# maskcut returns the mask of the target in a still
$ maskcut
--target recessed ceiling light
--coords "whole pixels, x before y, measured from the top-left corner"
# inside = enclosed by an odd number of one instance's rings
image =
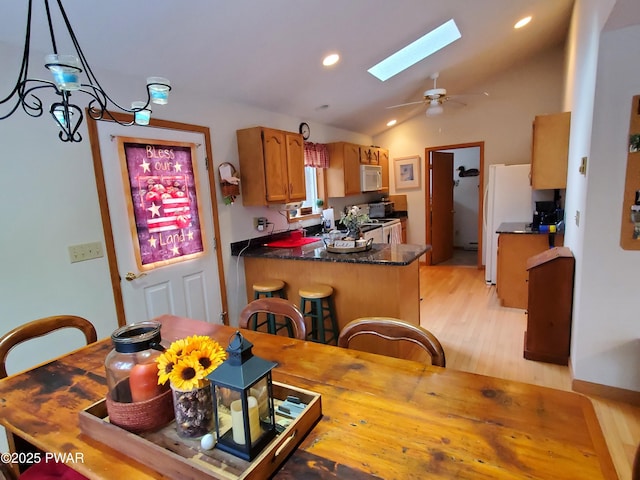
[[[324,66],[330,66],[335,64],[339,61],[340,57],[337,53],[327,55],[322,62]]]
[[[367,71],[383,82],[384,81],[399,73],[460,38],[461,34],[457,27],[456,22],[452,19],[445,23],[388,57]]]
[[[518,21],[514,26],[515,29],[517,29],[521,28],[525,26],[530,22],[532,18],[531,16],[527,16]]]
[[[386,124],[389,127],[393,126],[398,122],[396,121],[398,120],[394,119],[390,121]]]

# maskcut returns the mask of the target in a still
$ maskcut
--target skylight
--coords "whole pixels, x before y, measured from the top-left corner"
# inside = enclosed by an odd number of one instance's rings
[[[452,19],[445,23],[388,57],[367,71],[383,82],[448,45],[460,38],[461,34],[457,27],[456,22]]]

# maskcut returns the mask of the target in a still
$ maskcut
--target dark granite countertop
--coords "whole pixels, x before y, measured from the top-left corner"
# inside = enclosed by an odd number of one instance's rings
[[[317,242],[294,248],[272,248],[257,244],[255,248],[246,248],[240,256],[289,260],[337,262],[360,264],[374,264],[394,266],[402,266],[410,264],[431,249],[431,245],[396,244],[373,244],[370,251],[342,254],[328,252],[320,237]]]
[[[560,229],[556,232],[552,232],[539,230],[532,230],[530,222],[505,222],[501,223],[495,233],[502,234],[535,234],[564,233]]]

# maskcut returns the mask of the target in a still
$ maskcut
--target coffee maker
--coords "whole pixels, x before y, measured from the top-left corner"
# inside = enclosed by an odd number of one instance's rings
[[[535,209],[531,226],[532,230],[537,231],[541,230],[540,226],[545,226],[554,225],[560,227],[564,219],[564,210],[560,206],[560,196],[558,190],[556,189],[553,201],[535,201]]]

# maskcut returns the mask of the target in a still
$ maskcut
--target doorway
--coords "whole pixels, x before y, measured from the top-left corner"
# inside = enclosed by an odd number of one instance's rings
[[[425,148],[425,181],[426,243],[432,245],[432,250],[427,256],[427,265],[472,265],[482,269],[483,203],[484,142],[460,144]]]
[[[121,126],[131,121],[131,116],[112,112],[113,118],[122,123],[97,121],[88,115],[87,119],[108,261],[118,325],[151,319],[165,313],[228,324],[226,290],[221,252],[216,246],[220,236],[213,168],[207,167],[212,158],[210,133],[207,127],[154,119],[146,126]],[[192,189],[181,189],[187,196],[159,200],[147,209],[151,218],[162,218],[162,224],[154,224],[154,231],[143,221],[140,228],[132,215],[126,202],[123,183],[130,176],[124,165],[119,165],[120,138],[132,134],[136,136],[127,140],[147,145],[145,160],[136,165],[136,179],[149,179],[145,172],[151,172],[151,164],[146,158],[156,158],[152,145],[189,145],[191,153],[189,162],[177,161],[168,168],[169,162],[156,161],[162,169],[186,174],[170,173],[159,180],[183,178],[183,186],[191,185]],[[141,264],[135,253],[136,248],[162,252],[163,256],[149,266]],[[197,238],[201,239],[202,251],[172,262],[171,255],[181,255],[183,247]],[[190,213],[175,214],[177,204]],[[180,216],[188,216],[190,220],[182,225],[178,223]],[[140,196],[135,195],[136,206]]]

